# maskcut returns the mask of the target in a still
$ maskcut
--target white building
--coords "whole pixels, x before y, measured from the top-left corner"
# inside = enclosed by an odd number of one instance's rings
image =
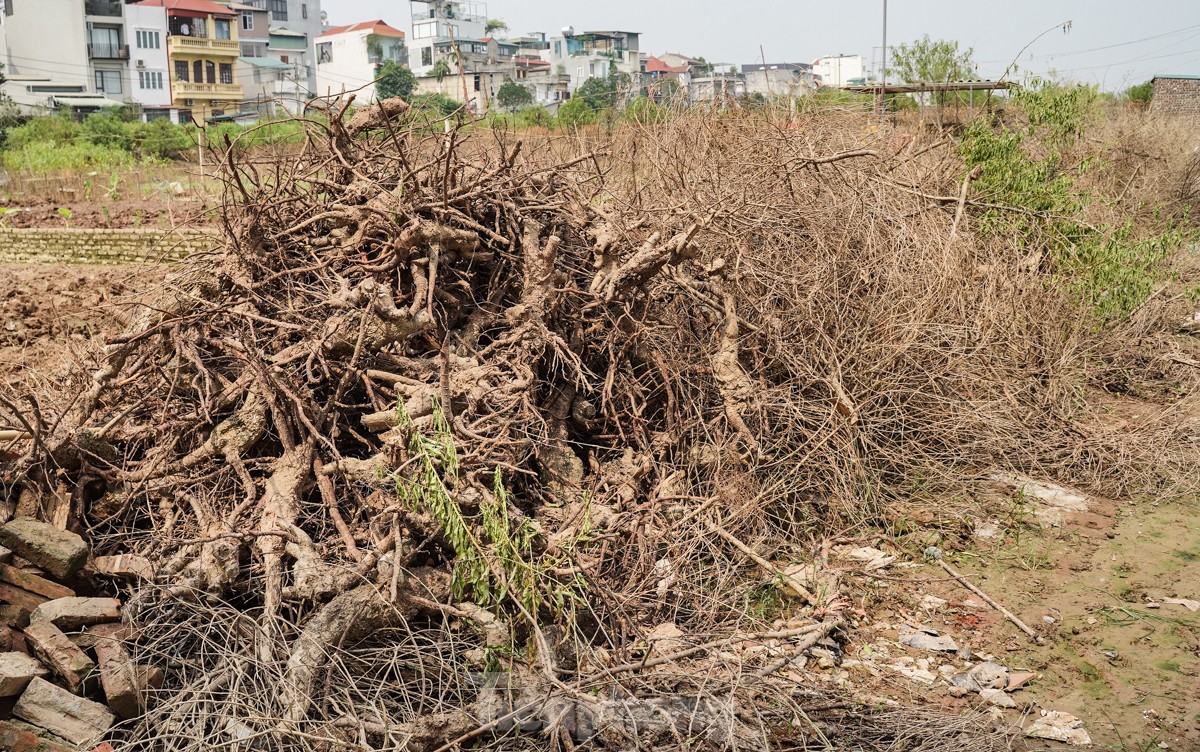
[[[629,76],[630,86],[639,89],[642,66],[639,44],[640,33],[621,31],[587,31],[576,33],[565,29],[563,34],[548,38],[549,47],[544,56],[551,63],[553,72],[570,76],[569,91],[574,92],[590,78],[606,78],[614,64],[618,72]]]
[[[405,65],[408,57],[404,33],[379,20],[332,28],[319,37],[316,44],[317,96],[338,96],[341,92],[355,93],[357,102],[370,102],[376,99],[374,83],[381,65],[390,60]]]
[[[172,103],[170,71],[167,47],[168,25],[166,8],[134,4],[125,6],[125,18],[127,34],[131,44],[130,57],[130,89],[133,100],[142,106],[144,118],[169,117]]]
[[[297,34],[303,36],[303,56],[297,48],[286,51],[282,55],[290,59],[286,62],[294,68],[293,78],[297,87],[305,92],[316,92],[316,74],[314,49],[316,40],[323,30],[321,0],[239,0],[247,5],[268,11],[270,27],[281,37],[285,36],[297,38]]]
[[[857,55],[838,55],[822,57],[814,61],[812,65],[812,73],[820,79],[822,85],[826,86],[839,87],[847,85],[853,82],[861,83],[865,81],[867,74],[867,62],[864,56]]]
[[[460,53],[470,51],[476,54],[486,54],[486,40],[487,8],[485,3],[466,0],[411,0],[412,35],[409,41],[409,65],[418,77],[430,75],[439,60],[445,59],[452,70],[456,70],[458,55],[454,52],[457,44]]]
[[[83,113],[120,105],[144,105],[148,118],[166,114],[171,102],[167,62],[167,17],[165,8],[141,8],[116,0],[6,0],[0,20],[0,33],[4,38],[2,61],[9,81],[2,89],[23,111],[40,114],[64,105]]]
[[[809,94],[816,88],[811,66],[806,64],[786,63],[771,63],[765,64],[757,63],[742,66],[741,71],[746,83],[746,94],[760,95],[768,99],[779,97],[792,98]]]

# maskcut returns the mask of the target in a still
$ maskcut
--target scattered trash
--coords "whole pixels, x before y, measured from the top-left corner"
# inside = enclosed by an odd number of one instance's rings
[[[1077,746],[1086,746],[1091,744],[1090,736],[1084,727],[1082,721],[1073,715],[1061,711],[1043,710],[1040,718],[1036,719],[1024,732],[1027,737],[1058,741]]]
[[[1009,674],[1007,685],[1005,689],[1010,692],[1023,688],[1029,681],[1035,677],[1034,672],[1015,672]]]
[[[1162,602],[1166,604],[1179,605],[1183,606],[1190,611],[1195,612],[1200,611],[1200,601],[1188,599],[1174,598],[1163,598]]]
[[[899,642],[904,645],[915,648],[937,652],[957,652],[960,648],[950,636],[939,636],[936,631],[926,628],[915,629],[906,625],[899,628]]]
[[[1019,491],[1027,498],[1036,502],[1033,511],[1038,521],[1045,525],[1056,527],[1061,526],[1065,519],[1064,512],[1087,512],[1094,501],[1083,493],[1052,483],[1034,480],[1025,476],[996,473],[989,478]]]
[[[843,552],[842,556],[852,560],[865,562],[863,569],[866,571],[873,571],[885,568],[898,558],[894,555],[889,555],[878,549],[870,547],[859,547]]]

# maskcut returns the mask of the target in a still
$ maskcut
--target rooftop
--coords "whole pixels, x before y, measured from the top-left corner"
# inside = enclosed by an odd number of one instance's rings
[[[197,15],[209,15],[234,16],[235,14],[230,7],[218,4],[209,0],[143,0],[136,5],[148,7],[164,7],[170,12]]]
[[[406,37],[404,32],[389,25],[380,19],[342,26],[334,27],[321,34],[320,38],[349,33],[366,31],[374,35],[402,38]]]

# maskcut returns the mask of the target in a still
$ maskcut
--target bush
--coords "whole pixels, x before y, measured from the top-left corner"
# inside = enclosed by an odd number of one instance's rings
[[[447,117],[454,114],[462,107],[461,103],[443,94],[417,94],[411,98],[410,103],[415,110],[440,117]]]
[[[497,102],[506,109],[513,110],[532,104],[534,100],[533,94],[528,88],[509,79],[502,84],[496,95]]]
[[[531,106],[520,109],[517,114],[517,122],[520,127],[531,127],[552,128],[554,125],[554,117],[543,106]]]
[[[637,97],[630,101],[623,113],[626,120],[635,123],[645,125],[657,123],[663,121],[667,115],[667,109],[646,97]]]
[[[597,119],[596,111],[582,98],[576,96],[561,105],[558,110],[556,121],[561,127],[574,128],[595,123]]]
[[[6,168],[13,171],[43,172],[64,170],[132,168],[137,162],[133,155],[119,148],[97,144],[87,141],[79,141],[72,143],[59,143],[48,141],[39,141],[25,144],[3,152],[3,163]]]

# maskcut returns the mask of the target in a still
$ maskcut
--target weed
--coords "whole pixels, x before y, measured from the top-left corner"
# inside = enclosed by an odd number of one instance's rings
[[[73,211],[67,207],[58,207],[57,212],[63,220],[66,227],[70,227],[73,216]]]

